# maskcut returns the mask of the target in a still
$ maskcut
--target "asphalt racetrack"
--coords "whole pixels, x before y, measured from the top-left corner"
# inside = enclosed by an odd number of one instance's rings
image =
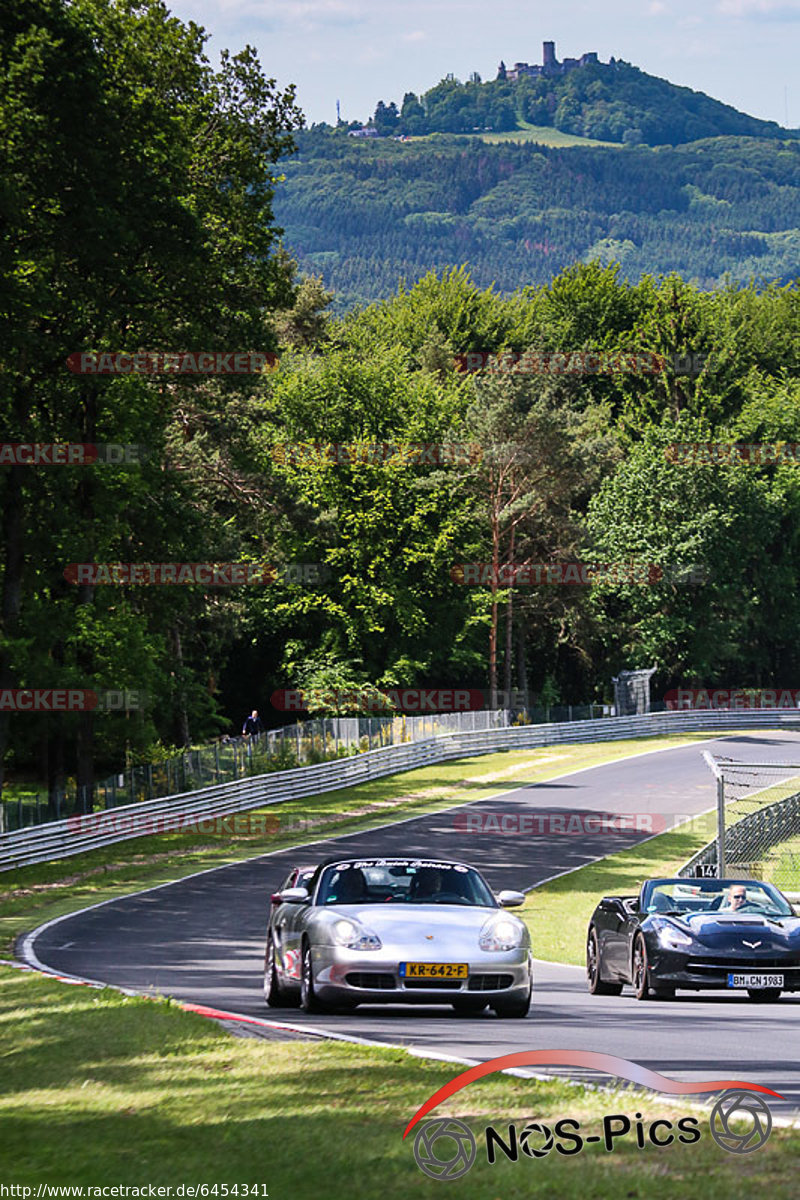
[[[461,859],[479,867],[495,890],[509,886],[525,890],[552,876],[640,841],[647,833],[605,831],[569,835],[466,833],[464,813],[650,814],[672,825],[677,816],[707,810],[715,803],[715,782],[701,755],[704,749],[743,760],[800,762],[800,734],[777,731],[729,737],[634,757],[531,785],[511,786],[503,796],[374,830],[263,856],[114,901],[51,923],[26,941],[27,950],[48,970],[138,990],[162,993],[233,1012],[382,1043],[399,1044],[422,1052],[478,1060],[530,1049],[591,1050],[614,1054],[683,1081],[733,1077],[765,1085],[786,1096],[785,1104],[769,1098],[775,1116],[800,1117],[800,994],[786,994],[775,1004],[755,1005],[734,995],[680,993],[674,1002],[638,1003],[628,991],[619,998],[590,997],[582,969],[537,962],[532,1006],[527,1020],[501,1020],[489,1011],[476,1018],[455,1017],[449,1008],[364,1006],[349,1014],[309,1017],[298,1009],[267,1010],[261,993],[266,914],[269,897],[295,862],[314,863],[331,855],[416,855]],[[598,1083],[610,1082],[596,1072],[567,1068],[561,1074]]]

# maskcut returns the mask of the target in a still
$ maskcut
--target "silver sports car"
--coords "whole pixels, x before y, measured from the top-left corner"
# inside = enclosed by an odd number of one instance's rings
[[[318,866],[304,887],[290,886],[273,896],[266,943],[264,985],[265,997],[271,1008],[300,1004],[307,1013],[334,1008],[352,1008],[361,1003],[450,1004],[458,1013],[479,1014],[489,1005],[501,1017],[525,1017],[531,1004],[532,962],[529,933],[524,922],[502,910],[523,903],[523,893],[502,890],[496,897],[478,871],[461,863],[429,859],[396,857],[332,860]]]

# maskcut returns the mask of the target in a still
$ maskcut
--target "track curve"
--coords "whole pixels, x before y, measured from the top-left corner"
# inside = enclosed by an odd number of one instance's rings
[[[626,994],[619,998],[589,997],[581,968],[537,962],[533,1005],[527,1021],[504,1022],[489,1014],[473,1019],[454,1019],[449,1009],[362,1007],[354,1013],[311,1018],[296,1010],[266,1010],[260,991],[267,899],[296,861],[314,863],[332,854],[421,854],[464,859],[481,868],[492,886],[526,888],[642,840],[648,835],[624,832],[564,836],[469,834],[454,817],[465,812],[591,814],[649,813],[663,815],[670,826],[678,815],[704,811],[714,804],[715,784],[696,744],[634,756],[539,783],[513,786],[502,796],[359,834],[330,839],[203,872],[180,881],[111,901],[46,924],[25,939],[25,957],[35,965],[58,974],[77,976],[143,992],[156,992],[231,1012],[286,1021],[296,1028],[321,1029],[343,1036],[408,1047],[420,1052],[478,1061],[524,1049],[564,1048],[600,1051],[624,1057],[674,1078],[695,1082],[723,1072],[774,1088],[787,1098],[771,1104],[777,1116],[800,1116],[800,1062],[792,1061],[793,1047],[800,1047],[800,997],[784,996],[778,1004],[757,1006],[726,995],[680,995],[673,1003],[641,1004]],[[793,758],[800,750],[800,736],[778,731],[705,741],[701,747],[736,757],[773,761]],[[562,1074],[580,1079],[580,1072],[571,1067]],[[586,1081],[603,1081],[593,1072],[585,1072]]]

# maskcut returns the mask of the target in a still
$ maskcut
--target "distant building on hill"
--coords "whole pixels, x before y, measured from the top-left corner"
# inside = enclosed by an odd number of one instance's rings
[[[586,52],[579,58],[565,58],[562,63],[557,60],[555,50],[555,42],[546,40],[543,44],[543,61],[541,65],[532,65],[525,62],[517,62],[510,68],[506,68],[504,63],[500,64],[497,78],[515,81],[525,76],[534,77],[550,77],[563,75],[575,69],[598,63],[598,56],[596,52]]]
[[[358,138],[374,138],[379,136],[378,130],[373,127],[363,127],[359,129],[349,131],[347,136]]]

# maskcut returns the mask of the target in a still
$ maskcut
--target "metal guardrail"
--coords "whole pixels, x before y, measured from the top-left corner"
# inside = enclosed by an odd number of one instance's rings
[[[165,832],[171,817],[206,819],[278,804],[292,799],[308,797],[434,763],[506,750],[539,748],[547,745],[616,740],[665,733],[716,731],[740,728],[800,728],[800,712],[760,710],[738,711],[713,710],[697,712],[667,712],[629,717],[616,717],[448,734],[427,741],[400,744],[342,759],[268,774],[80,817],[74,817],[0,835],[0,871],[62,858],[143,835],[142,821],[150,817]]]
[[[188,748],[158,762],[135,764],[90,786],[71,784],[51,791],[18,791],[14,797],[0,798],[0,834],[60,820],[70,816],[178,795],[259,775],[324,762],[404,743],[424,741],[451,733],[470,732],[508,726],[523,712],[527,724],[582,720],[604,716],[603,705],[590,704],[536,709],[471,710],[413,716],[408,714],[315,718],[248,737],[225,737],[207,745]]]

